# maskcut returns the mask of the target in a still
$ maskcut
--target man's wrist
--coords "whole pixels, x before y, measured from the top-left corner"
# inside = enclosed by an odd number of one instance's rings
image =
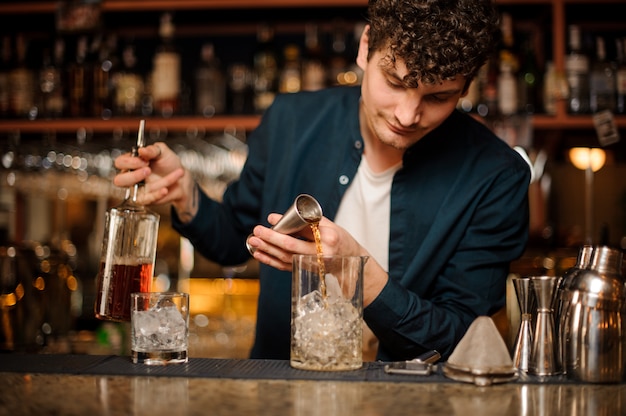
[[[184,223],[190,223],[198,212],[200,200],[199,188],[196,182],[189,176],[189,177],[182,179],[188,183],[184,186],[191,190],[185,194],[189,196],[183,201],[173,204],[180,221]],[[185,175],[189,174],[187,171]]]

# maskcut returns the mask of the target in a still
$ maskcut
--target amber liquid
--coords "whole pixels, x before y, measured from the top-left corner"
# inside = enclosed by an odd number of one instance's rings
[[[102,261],[98,277],[98,291],[95,308],[96,317],[99,319],[115,321],[130,321],[131,313],[131,298],[130,294],[134,292],[150,292],[152,281],[152,264],[138,264],[132,265],[118,264],[112,265],[109,276],[105,276],[105,263]]]
[[[318,266],[319,270],[320,282],[320,291],[324,300],[327,294],[326,292],[325,273],[325,266],[323,258],[323,254],[321,242],[321,236],[318,223],[312,223],[311,227],[314,237],[316,247]]]

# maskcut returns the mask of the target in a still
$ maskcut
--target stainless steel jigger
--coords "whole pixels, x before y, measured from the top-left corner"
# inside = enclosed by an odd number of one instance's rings
[[[321,207],[317,200],[308,194],[301,194],[296,197],[294,202],[279,221],[271,228],[275,231],[285,234],[292,234],[297,232],[314,223],[318,223],[322,218],[323,215]],[[248,240],[254,234],[250,234],[246,241],[246,246],[249,252],[253,255],[255,248],[249,245]]]
[[[517,297],[521,316],[521,321],[518,333],[516,337],[513,358],[515,367],[521,371],[527,373],[529,369],[533,340],[533,333],[530,310],[532,306],[534,298],[532,295],[531,279],[527,277],[516,277],[512,279]]]
[[[547,376],[559,374],[561,370],[560,365],[555,336],[555,331],[553,311],[554,294],[556,289],[557,277],[553,276],[531,276],[531,282],[537,303],[537,320],[535,324],[533,344],[529,369],[529,373],[541,376]]]

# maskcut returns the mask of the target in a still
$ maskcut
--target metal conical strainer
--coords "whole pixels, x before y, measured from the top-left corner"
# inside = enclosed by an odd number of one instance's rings
[[[508,349],[493,320],[486,315],[476,318],[449,358],[443,369],[444,375],[454,380],[468,382],[483,386],[511,381],[517,378],[517,372],[509,353]]]

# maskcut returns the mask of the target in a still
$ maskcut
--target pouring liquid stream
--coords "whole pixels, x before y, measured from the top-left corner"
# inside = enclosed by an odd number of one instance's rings
[[[319,272],[320,280],[319,287],[321,295],[324,300],[324,304],[326,305],[327,292],[325,278],[326,273],[325,270],[321,240],[321,236],[319,228],[319,223],[315,222],[310,225],[313,233],[316,247],[317,257]]]

